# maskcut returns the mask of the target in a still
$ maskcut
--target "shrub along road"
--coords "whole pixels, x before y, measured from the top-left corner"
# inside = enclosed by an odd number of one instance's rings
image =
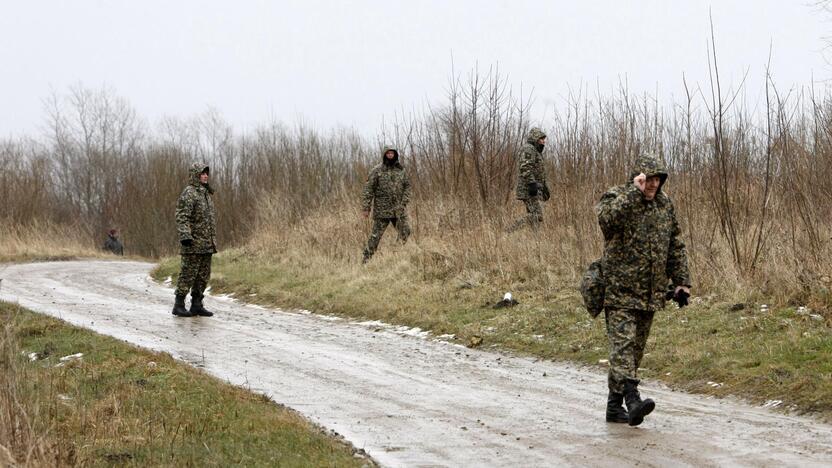
[[[172,292],[147,277],[153,264],[136,262],[78,261],[11,265],[5,267],[0,298],[134,344],[173,355],[230,382],[266,394],[341,435],[381,463],[393,465],[573,465],[618,466],[625,464],[687,465],[822,466],[832,459],[832,426],[807,418],[788,416],[734,401],[695,396],[646,384],[643,393],[657,399],[657,410],[638,428],[604,423],[605,375],[563,364],[470,349],[425,337],[408,330],[371,323],[355,323],[327,316],[270,310],[226,299],[207,302],[216,314],[213,318],[176,318],[171,315]]]

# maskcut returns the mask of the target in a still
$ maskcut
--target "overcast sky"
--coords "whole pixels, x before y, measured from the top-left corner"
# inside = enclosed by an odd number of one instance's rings
[[[709,7],[713,15],[723,81],[737,83],[748,69],[751,99],[761,92],[770,43],[773,47],[772,67],[778,87],[809,86],[814,78],[818,87],[826,86],[832,72],[822,53],[824,37],[832,35],[830,17],[818,11],[813,0],[630,1],[315,1],[184,1],[0,0],[0,137],[37,133],[44,119],[42,100],[54,90],[61,93],[77,82],[92,88],[108,87],[127,99],[151,123],[166,115],[186,117],[213,107],[240,131],[272,118],[292,123],[301,119],[321,129],[343,124],[370,137],[393,112],[443,102],[452,64],[463,75],[478,63],[481,71],[497,63],[517,91],[533,89],[537,104],[534,119],[540,119],[582,83],[609,91],[625,78],[632,92],[658,92],[661,99],[677,99],[683,94],[682,73],[693,83],[707,86],[707,40],[709,36]]]

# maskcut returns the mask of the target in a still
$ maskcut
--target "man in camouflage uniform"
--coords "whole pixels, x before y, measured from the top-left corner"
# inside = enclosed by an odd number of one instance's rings
[[[174,315],[186,317],[197,316],[211,316],[214,314],[203,307],[203,297],[211,271],[212,255],[217,252],[216,245],[216,215],[211,196],[214,192],[208,183],[209,175],[209,168],[206,164],[194,163],[189,170],[189,185],[185,187],[178,200],[175,217],[181,246],[181,269],[176,289],[175,304],[173,311]],[[185,296],[191,291],[191,310],[185,309]]]
[[[642,358],[655,312],[665,307],[667,286],[671,281],[677,298],[689,293],[690,281],[685,245],[682,240],[672,201],[661,189],[668,176],[659,156],[645,154],[639,157],[627,184],[612,188],[603,195],[596,209],[605,244],[602,262],[605,281],[604,302],[607,332],[610,348],[608,384],[609,392],[606,417],[608,422],[627,422],[631,425],[638,425],[656,406],[650,398],[642,401],[638,389],[637,371]],[[627,412],[621,405],[626,400]]]
[[[519,152],[517,160],[518,168],[518,180],[516,190],[516,197],[524,202],[527,214],[519,219],[508,228],[508,232],[512,232],[523,227],[527,224],[536,229],[543,220],[541,201],[547,201],[549,197],[549,189],[546,181],[546,177],[542,154],[546,141],[546,135],[540,128],[532,128],[528,133],[526,141]]]
[[[370,173],[363,192],[362,203],[362,213],[365,218],[369,216],[372,207],[373,227],[363,254],[363,263],[367,262],[374,254],[385,230],[390,223],[398,230],[398,239],[404,244],[407,240],[410,230],[406,208],[410,200],[411,192],[410,182],[407,173],[399,161],[399,154],[396,148],[387,146],[383,149],[382,162],[373,168]]]

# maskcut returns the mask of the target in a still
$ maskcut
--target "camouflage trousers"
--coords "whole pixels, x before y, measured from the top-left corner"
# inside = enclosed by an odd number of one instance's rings
[[[543,210],[541,200],[536,196],[534,196],[523,200],[526,208],[527,214],[514,222],[507,230],[507,232],[513,232],[527,225],[528,225],[535,229],[543,222]]]
[[[398,240],[402,243],[406,242],[410,234],[409,220],[406,214],[397,218],[382,218],[374,219],[373,227],[364,251],[364,259],[367,260],[373,256],[376,251],[384,232],[389,224],[392,224],[397,231],[398,235]]]
[[[618,393],[624,393],[624,383],[627,378],[637,380],[637,371],[643,357],[653,319],[654,313],[642,310],[605,308],[606,327],[610,350],[609,357],[609,366],[608,383],[610,391]]]
[[[181,268],[177,284],[176,291],[176,295],[187,295],[190,290],[192,298],[196,297],[200,298],[203,297],[211,272],[212,254],[181,254]]]

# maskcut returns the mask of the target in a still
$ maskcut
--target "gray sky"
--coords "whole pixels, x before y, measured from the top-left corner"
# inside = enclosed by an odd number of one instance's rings
[[[811,85],[812,76],[824,88],[832,73],[821,52],[824,36],[832,35],[832,22],[807,0],[632,1],[354,1],[127,1],[123,0],[23,1],[0,0],[0,137],[38,132],[44,118],[42,100],[54,90],[61,93],[77,82],[92,88],[108,87],[129,100],[151,123],[166,115],[186,117],[215,107],[236,129],[244,130],[273,117],[291,124],[301,119],[322,129],[338,125],[353,127],[370,137],[395,110],[424,108],[427,103],[443,103],[453,60],[456,72],[465,74],[478,63],[481,71],[496,63],[516,89],[535,90],[535,119],[541,119],[582,83],[608,92],[625,78],[632,92],[656,92],[667,101],[683,96],[682,73],[693,83],[707,86],[708,9],[712,7],[723,83],[738,83],[747,68],[751,100],[761,95],[769,44],[773,44],[772,68],[779,88]]]

